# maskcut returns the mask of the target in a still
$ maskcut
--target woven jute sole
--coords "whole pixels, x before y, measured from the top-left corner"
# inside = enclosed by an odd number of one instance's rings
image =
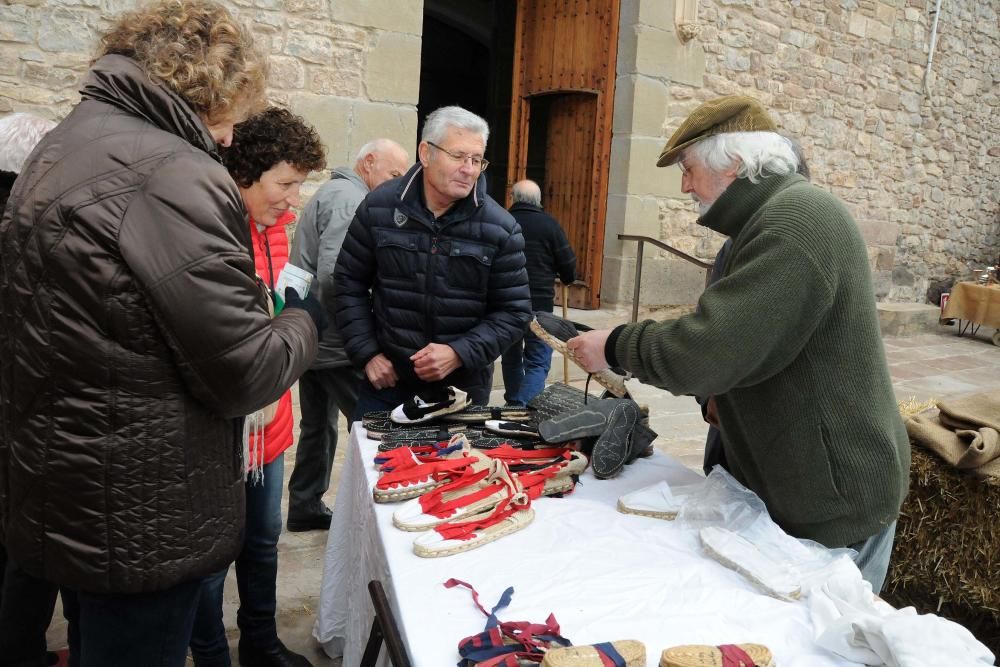
[[[619,498],[617,505],[618,512],[666,520],[673,520],[677,517],[677,512],[661,512],[649,510],[639,510],[627,507]]]
[[[605,369],[591,374],[593,378],[615,396],[624,397],[627,393],[624,377],[616,374],[609,369]],[[574,355],[570,354],[564,342],[547,331],[538,323],[537,319],[533,319],[530,324],[531,330],[550,347],[559,352],[579,366]]]
[[[602,667],[606,664],[602,659],[597,649],[593,646],[575,646],[570,647],[551,649],[546,652],[540,667]],[[611,643],[615,650],[625,661],[625,667],[646,667],[646,649],[644,644],[636,640],[619,640]]]
[[[388,489],[379,489],[377,488],[373,490],[373,498],[376,503],[386,503],[395,502],[412,499],[425,494],[441,486],[450,480],[446,479],[427,483],[421,483]]]
[[[659,667],[724,667],[723,659],[721,650],[715,646],[703,645],[683,645],[666,649],[662,652]],[[750,656],[757,667],[774,667],[773,657],[770,651],[765,645],[747,643],[736,645]]]
[[[425,538],[430,539],[436,533],[424,533],[415,540],[413,549],[415,554],[421,557],[431,558],[448,556],[477,548],[484,545],[525,528],[534,519],[534,509],[529,508],[516,512],[498,524],[479,531],[476,538],[448,547],[438,547],[422,544],[421,540]]]

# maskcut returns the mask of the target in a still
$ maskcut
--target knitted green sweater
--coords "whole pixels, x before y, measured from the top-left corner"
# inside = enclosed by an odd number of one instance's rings
[[[756,184],[736,179],[699,222],[734,239],[723,277],[704,291],[696,313],[666,322],[646,321],[617,329],[609,342],[610,362],[632,371],[640,380],[675,394],[715,395],[728,466],[734,476],[764,500],[774,520],[793,536],[812,539],[832,548],[851,544],[873,535],[896,518],[908,488],[909,442],[896,405],[882,345],[865,245],[848,211],[834,197],[795,175],[769,177]]]

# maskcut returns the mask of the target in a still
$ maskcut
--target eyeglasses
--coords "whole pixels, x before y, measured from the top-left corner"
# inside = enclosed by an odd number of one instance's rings
[[[479,156],[462,154],[452,152],[432,142],[426,141],[429,145],[439,150],[445,154],[455,162],[464,164],[466,161],[470,161],[473,167],[479,170],[480,173],[484,172],[489,165],[489,161]]]

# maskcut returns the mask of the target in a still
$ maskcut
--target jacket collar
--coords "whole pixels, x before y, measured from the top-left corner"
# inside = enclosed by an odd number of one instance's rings
[[[370,192],[368,186],[358,173],[351,167],[346,166],[341,166],[332,170],[330,180],[347,180],[361,188],[366,192]]]
[[[410,217],[416,219],[431,227],[437,224],[438,228],[470,218],[485,204],[486,184],[485,175],[481,174],[469,195],[457,201],[441,216],[436,220],[426,205],[423,185],[422,166],[418,161],[400,180],[398,195],[398,209]]]
[[[204,123],[187,103],[178,95],[141,70],[134,60],[121,55],[111,54],[98,59],[86,76],[81,92],[82,98],[100,101],[119,108],[132,115],[140,117],[162,130],[178,136],[218,159],[215,142]]]
[[[751,183],[749,179],[739,178],[732,182],[706,213],[698,220],[699,224],[730,237],[736,237],[762,206],[778,192],[798,182],[805,182],[804,178],[796,173],[781,176],[770,176],[756,183]]]
[[[509,210],[511,212],[520,211],[543,212],[543,207],[534,205],[524,202],[517,202],[512,205]]]

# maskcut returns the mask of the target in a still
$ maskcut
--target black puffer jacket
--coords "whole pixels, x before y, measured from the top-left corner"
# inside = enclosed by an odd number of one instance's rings
[[[419,162],[405,175],[384,184],[367,196],[357,211],[339,256],[335,274],[337,324],[344,338],[346,350],[355,365],[361,368],[380,351],[388,356],[403,383],[417,382],[410,356],[431,342],[450,344],[464,364],[441,383],[464,387],[482,385],[493,361],[522,334],[532,315],[522,235],[512,216],[485,193],[485,178],[481,176],[472,193],[436,220],[424,204],[422,168]]]
[[[211,155],[215,145],[203,123],[179,97],[152,82],[130,59],[114,55],[100,58],[84,83],[82,102],[40,143],[15,186],[0,228],[0,487],[7,551],[28,572],[76,590],[129,593],[160,590],[223,568],[239,551],[244,521],[240,417],[276,400],[310,364],[316,352],[316,329],[303,310],[287,310],[271,321],[255,275],[245,211],[238,191],[224,167]]]

